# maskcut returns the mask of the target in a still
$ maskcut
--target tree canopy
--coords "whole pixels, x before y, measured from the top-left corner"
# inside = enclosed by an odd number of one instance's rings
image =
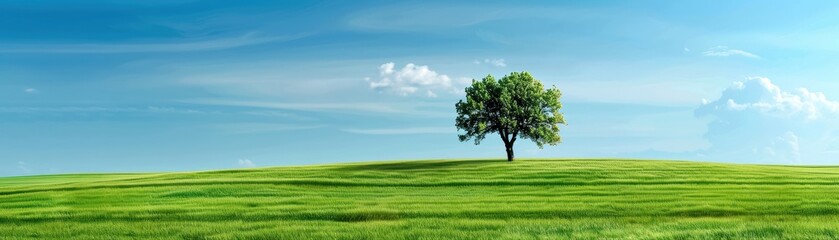
[[[486,138],[486,134],[498,133],[505,145],[508,162],[514,159],[513,145],[519,138],[530,139],[541,149],[545,144],[555,145],[561,142],[558,124],[566,124],[563,115],[560,111],[562,107],[560,102],[561,92],[555,86],[546,90],[542,83],[527,72],[513,72],[497,81],[493,76],[489,75],[479,81],[473,80],[471,86],[466,88],[466,99],[458,101],[456,105],[457,114],[456,127],[466,133],[458,135],[461,142],[473,140],[476,145]]]

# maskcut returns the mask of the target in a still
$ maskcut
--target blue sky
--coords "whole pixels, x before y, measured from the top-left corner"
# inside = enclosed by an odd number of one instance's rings
[[[445,158],[504,158],[502,144],[490,138],[479,146],[457,141],[454,106],[469,80],[492,74],[499,77],[513,71],[528,71],[543,82],[561,88],[567,126],[562,127],[563,144],[541,150],[529,141],[516,144],[517,158],[592,157],[664,158],[751,163],[804,164],[836,164],[839,150],[839,102],[838,66],[839,4],[833,1],[786,2],[782,1],[515,1],[454,2],[450,1],[325,1],[11,1],[0,4],[0,176],[81,172],[177,171],[378,160]]]

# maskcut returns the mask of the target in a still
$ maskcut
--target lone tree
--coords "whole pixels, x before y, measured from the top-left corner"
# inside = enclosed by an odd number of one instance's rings
[[[458,115],[456,119],[456,128],[467,133],[458,135],[461,142],[468,141],[472,138],[477,146],[488,134],[498,132],[505,146],[508,161],[514,161],[513,145],[519,137],[533,140],[541,148],[546,144],[555,145],[561,142],[558,124],[565,124],[564,116],[559,111],[562,106],[560,102],[561,92],[555,87],[546,90],[540,81],[536,79],[527,72],[513,72],[497,81],[490,75],[479,81],[473,80],[472,85],[466,88],[466,99],[457,102],[456,107]]]

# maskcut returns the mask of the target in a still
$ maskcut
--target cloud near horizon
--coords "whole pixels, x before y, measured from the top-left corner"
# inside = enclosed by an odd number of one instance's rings
[[[33,172],[26,162],[20,161],[17,162],[17,167],[22,173],[26,174],[30,174]]]
[[[696,117],[709,117],[713,119],[709,124],[705,137],[712,145],[709,155],[718,157],[722,160],[732,160],[753,159],[757,162],[794,164],[823,162],[829,160],[832,143],[837,141],[836,135],[837,117],[839,117],[839,102],[829,100],[822,92],[813,92],[805,88],[800,88],[792,92],[785,91],[765,77],[752,77],[745,80],[735,82],[723,91],[719,99],[712,101],[703,100],[703,104],[695,110]]]
[[[252,168],[256,166],[251,160],[247,159],[238,159],[237,161],[237,165],[242,168]]]

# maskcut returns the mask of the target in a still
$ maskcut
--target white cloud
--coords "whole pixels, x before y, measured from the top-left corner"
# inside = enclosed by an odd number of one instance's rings
[[[472,62],[475,64],[482,64],[482,63],[497,67],[505,67],[507,66],[505,60],[502,58],[498,58],[500,59],[484,59],[483,61],[477,60],[477,59]]]
[[[413,128],[389,128],[367,129],[343,129],[343,131],[352,133],[372,135],[390,135],[413,134],[456,134],[456,129],[449,127],[417,127]]]
[[[390,92],[405,96],[414,94],[418,92],[423,93],[430,97],[437,97],[436,91],[452,92],[457,92],[465,80],[459,79],[456,81],[444,74],[440,74],[432,70],[427,66],[409,63],[400,69],[396,69],[394,62],[388,62],[379,66],[379,80],[372,80],[369,78],[365,78],[369,83],[371,89]]]
[[[244,168],[252,168],[256,166],[251,160],[247,159],[238,159],[237,162],[238,166]]]
[[[719,100],[711,102],[706,102],[697,112],[701,114],[713,114],[714,112],[735,111],[754,111],[762,114],[809,119],[816,119],[839,112],[839,102],[831,101],[827,99],[823,92],[812,92],[805,88],[800,88],[793,92],[785,92],[771,82],[768,78],[760,77],[751,77],[743,81],[739,81],[735,82],[723,92]]]
[[[503,58],[501,59],[485,59],[484,62],[497,67],[506,67],[506,64],[504,59]]]
[[[717,46],[709,49],[701,53],[704,56],[722,57],[735,56],[740,56],[752,58],[761,58],[757,55],[743,50],[736,49],[732,49],[726,46]]]
[[[829,100],[823,93],[800,88],[792,92],[785,91],[765,77],[752,77],[742,81],[735,82],[721,93],[720,98],[712,101],[704,100],[702,105],[694,111],[698,117],[709,117],[713,119],[708,125],[705,137],[712,145],[707,154],[721,160],[767,162],[772,163],[820,163],[833,160],[829,155],[830,148],[837,139],[834,135],[839,124],[839,102]]]
[[[26,93],[33,94],[40,92],[37,89],[33,88],[28,88],[24,89],[25,94]]]
[[[17,164],[17,168],[22,172],[26,174],[28,174],[32,172],[32,170],[28,167],[26,163],[22,161],[18,161]]]

